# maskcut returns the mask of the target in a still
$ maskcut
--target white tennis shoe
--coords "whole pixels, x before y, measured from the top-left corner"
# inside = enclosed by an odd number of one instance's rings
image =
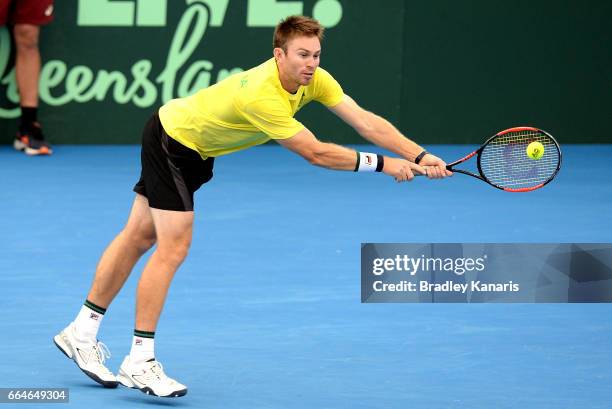
[[[71,324],[54,337],[54,343],[68,358],[72,359],[83,372],[92,379],[106,388],[117,388],[118,382],[114,375],[104,364],[105,360],[111,356],[109,351],[104,343],[97,341],[82,341],[76,338],[75,332],[74,323]]]
[[[187,394],[187,387],[173,379],[168,377],[164,372],[161,363],[153,359],[140,364],[135,364],[130,361],[130,357],[128,354],[122,363],[117,376],[117,380],[124,386],[137,389],[146,394],[161,397],[179,397]]]

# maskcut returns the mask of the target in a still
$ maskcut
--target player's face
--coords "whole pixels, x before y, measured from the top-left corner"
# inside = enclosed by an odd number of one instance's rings
[[[287,53],[280,48],[277,57],[279,71],[284,86],[288,85],[296,90],[299,85],[305,86],[309,84],[313,77],[314,73],[320,62],[321,45],[318,37],[302,37],[292,38],[287,44]]]

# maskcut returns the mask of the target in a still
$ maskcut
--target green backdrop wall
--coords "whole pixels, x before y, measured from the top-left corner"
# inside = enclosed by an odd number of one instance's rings
[[[547,130],[566,143],[611,143],[612,130],[612,1],[439,0],[419,1],[314,0],[300,1],[254,0],[56,0],[55,21],[41,31],[42,58],[40,119],[52,143],[138,143],[144,120],[167,99],[193,92],[241,69],[247,69],[270,57],[273,28],[281,17],[291,14],[313,15],[328,27],[321,63],[361,105],[388,118],[410,137],[422,143],[476,143],[499,130],[516,125],[533,125]],[[7,29],[1,28],[0,39],[0,143],[12,142],[19,113],[12,61],[14,52]],[[317,104],[309,104],[297,116],[322,139],[355,144],[362,141],[355,132]]]

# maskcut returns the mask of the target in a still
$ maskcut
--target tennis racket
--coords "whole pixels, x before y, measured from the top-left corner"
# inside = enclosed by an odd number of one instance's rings
[[[562,156],[559,144],[548,132],[532,127],[515,127],[500,132],[488,139],[485,143],[472,153],[447,165],[447,170],[468,175],[481,180],[499,189],[510,192],[526,192],[535,190],[542,187],[552,181],[557,174],[560,168]],[[540,142],[544,148],[543,155],[538,159],[534,159],[527,154],[527,146],[533,142]],[[453,168],[477,155],[478,174],[462,169]]]

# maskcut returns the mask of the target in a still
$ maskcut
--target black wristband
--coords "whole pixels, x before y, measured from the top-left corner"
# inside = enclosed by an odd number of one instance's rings
[[[384,156],[379,154],[377,156],[377,163],[376,172],[380,172],[383,170],[384,166]]]
[[[360,162],[360,155],[359,151],[356,151],[356,156],[357,156],[356,160],[356,164],[354,170],[354,172],[357,172],[359,168]]]
[[[424,150],[418,155],[417,156],[414,161],[415,164],[419,164],[419,163],[428,152],[425,150]]]

